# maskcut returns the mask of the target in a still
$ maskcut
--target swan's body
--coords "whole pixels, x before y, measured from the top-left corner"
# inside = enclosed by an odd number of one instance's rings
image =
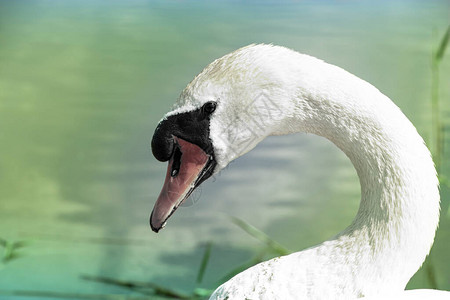
[[[206,152],[215,163],[214,172],[218,172],[232,160],[246,153],[267,136],[303,132],[313,133],[327,138],[347,154],[355,167],[361,183],[361,201],[358,213],[351,225],[330,240],[309,249],[259,264],[239,274],[218,288],[210,299],[344,299],[393,294],[403,291],[408,281],[422,264],[432,245],[439,218],[439,194],[436,173],[429,151],[414,127],[394,103],[370,84],[337,67],[282,47],[263,45],[251,45],[227,55],[213,62],[189,84],[182,94],[174,111],[169,113],[155,132],[154,153],[168,120],[189,114],[208,102],[214,101],[218,107],[207,117],[208,123],[207,135],[212,146],[208,147],[191,140]],[[153,220],[152,227],[158,231],[179,203],[172,205],[170,213],[159,213],[161,204],[155,205],[157,221]],[[197,181],[188,183],[192,190],[197,186]],[[200,159],[198,170],[207,163]],[[189,142],[189,134],[181,137]],[[168,167],[174,164],[173,154]],[[179,147],[183,153],[183,143]]]

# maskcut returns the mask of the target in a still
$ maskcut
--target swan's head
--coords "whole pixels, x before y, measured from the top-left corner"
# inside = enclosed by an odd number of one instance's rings
[[[265,137],[276,132],[281,120],[286,115],[285,111],[292,111],[288,105],[289,101],[283,101],[281,90],[283,76],[278,76],[276,70],[267,70],[272,64],[267,64],[267,56],[278,54],[270,52],[276,47],[264,45],[253,45],[238,50],[215,61],[205,68],[182,92],[173,110],[166,115],[157,126],[152,141],[152,150],[155,158],[161,161],[168,161],[168,167],[164,185],[155,205],[149,222],[152,228],[156,233],[164,226],[167,220],[182,202],[204,181],[227,166],[229,162],[251,150]],[[292,51],[277,46],[277,51]],[[276,99],[271,98],[276,95]]]

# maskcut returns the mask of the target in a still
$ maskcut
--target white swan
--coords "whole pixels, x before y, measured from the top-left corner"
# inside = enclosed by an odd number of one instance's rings
[[[226,166],[231,161],[249,151],[266,136],[303,132],[313,133],[329,139],[349,157],[357,171],[361,186],[361,201],[359,210],[351,225],[331,239],[309,249],[261,263],[239,274],[218,288],[210,299],[350,299],[364,297],[409,297],[430,293],[434,297],[449,297],[449,293],[436,291],[402,292],[410,278],[420,267],[432,246],[439,217],[439,194],[436,173],[429,151],[414,127],[394,103],[370,84],[339,68],[307,55],[303,55],[283,47],[267,45],[250,45],[217,59],[203,70],[183,91],[174,109],[159,123],[152,140],[153,155],[160,160],[169,162],[165,183],[150,218],[151,228],[157,232],[184,199],[203,181]]]

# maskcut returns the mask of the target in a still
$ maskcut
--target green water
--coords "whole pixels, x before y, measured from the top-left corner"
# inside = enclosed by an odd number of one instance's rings
[[[449,1],[386,1],[375,5],[368,1],[285,2],[281,4],[254,1],[246,4],[238,2],[118,1],[0,1],[0,237],[9,241],[25,240],[28,244],[16,252],[21,256],[0,264],[0,296],[12,290],[96,294],[130,294],[129,290],[81,279],[83,274],[113,277],[126,280],[149,281],[186,292],[192,291],[206,241],[214,244],[202,287],[214,288],[220,278],[234,267],[249,260],[262,245],[233,224],[227,216],[237,216],[259,228],[290,249],[299,250],[321,242],[347,226],[357,211],[360,195],[358,179],[350,162],[331,142],[309,135],[270,138],[203,185],[196,205],[179,209],[164,230],[157,235],[150,231],[148,218],[163,181],[166,166],[152,158],[149,144],[155,126],[171,106],[185,85],[210,61],[244,45],[263,42],[283,45],[338,65],[373,84],[392,99],[410,119],[428,142],[431,137],[431,50],[448,25]],[[430,260],[439,289],[450,289],[449,251],[450,247],[450,214],[444,210]],[[448,50],[440,67],[441,120],[445,129],[444,150],[450,148],[450,56]],[[431,280],[422,269],[413,278],[407,288],[429,288]],[[450,179],[450,159],[445,150],[442,173]],[[441,186],[442,202],[448,201],[450,194],[448,186]]]

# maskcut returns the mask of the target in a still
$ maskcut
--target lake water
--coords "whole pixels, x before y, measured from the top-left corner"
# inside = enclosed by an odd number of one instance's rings
[[[195,287],[214,288],[222,277],[235,267],[251,259],[264,246],[231,222],[230,216],[236,216],[257,227],[291,250],[298,251],[327,239],[346,227],[355,215],[359,204],[360,189],[355,170],[346,156],[327,140],[313,135],[298,135],[269,138],[247,155],[237,160],[217,176],[203,184],[195,204],[178,210],[158,235],[149,230],[148,218],[163,182],[166,165],[151,157],[150,140],[157,123],[170,108],[186,84],[212,60],[244,45],[263,42],[283,45],[320,58],[339,66],[372,83],[396,103],[416,126],[420,134],[431,143],[431,52],[449,25],[449,1],[384,1],[374,4],[369,1],[324,1],[248,2],[228,1],[212,3],[205,1],[4,1],[0,2],[0,237],[8,242],[25,241],[25,246],[14,252],[19,255],[12,260],[0,246],[0,298],[11,299],[11,291],[27,291],[37,299],[48,299],[38,291],[61,293],[140,295],[115,286],[84,280],[81,275],[105,276],[125,280],[151,282],[188,293]],[[450,289],[450,269],[448,265],[450,245],[450,213],[442,211],[441,221],[429,263],[440,289]],[[440,66],[440,113],[445,132],[442,174],[450,179],[450,56],[448,50]],[[212,243],[210,260],[202,284],[196,285],[196,275],[207,242]],[[425,270],[419,270],[407,288],[428,288],[431,283]],[[442,203],[449,203],[449,186],[441,187]]]

